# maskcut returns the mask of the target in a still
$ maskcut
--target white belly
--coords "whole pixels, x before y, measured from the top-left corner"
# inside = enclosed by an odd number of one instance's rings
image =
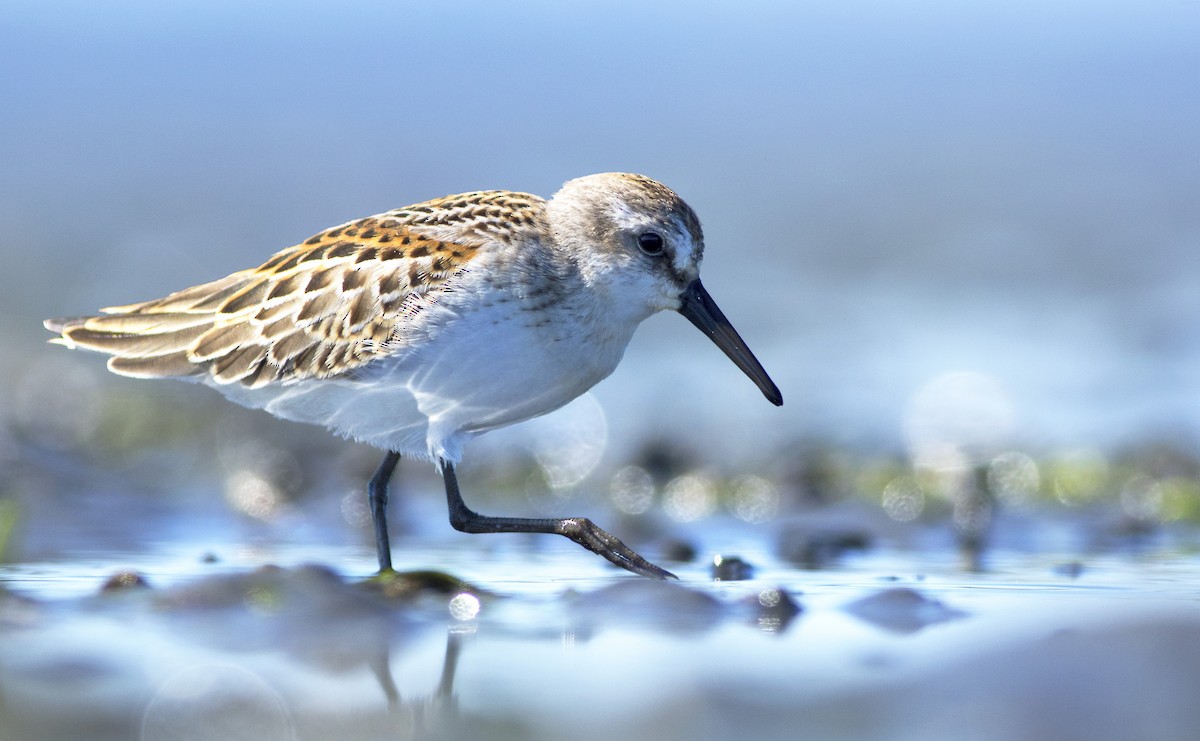
[[[233,401],[286,419],[323,425],[344,436],[411,457],[460,461],[464,443],[475,435],[553,411],[588,390],[614,370],[636,326],[606,328],[599,336],[574,323],[567,312],[534,315],[520,309],[517,301],[469,311],[437,308],[444,316],[434,319],[435,328],[394,355],[377,361],[354,378],[313,380],[254,389],[237,386],[213,386]]]

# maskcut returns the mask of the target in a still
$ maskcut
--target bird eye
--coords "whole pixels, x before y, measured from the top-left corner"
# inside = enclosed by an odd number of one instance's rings
[[[638,236],[638,245],[643,252],[648,255],[658,255],[663,252],[664,244],[663,238],[658,233],[652,232],[645,232]]]

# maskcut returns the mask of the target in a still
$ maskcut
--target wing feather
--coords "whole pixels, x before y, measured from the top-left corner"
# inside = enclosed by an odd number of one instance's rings
[[[538,197],[499,191],[485,191],[440,199],[334,227],[271,257],[263,265],[150,301],[103,309],[104,315],[46,322],[46,327],[62,335],[54,341],[107,353],[112,371],[136,377],[167,377],[210,376],[216,384],[239,383],[249,386],[345,375],[374,361],[404,341],[402,329],[486,248],[505,232],[539,226],[531,216],[543,202]],[[520,217],[508,222],[496,216],[504,205]]]
[[[139,378],[156,378],[171,377],[182,378],[199,376],[205,373],[205,368],[192,362],[186,351],[181,351],[146,357],[133,357],[113,356],[108,359],[108,368],[118,374]]]
[[[206,325],[186,326],[166,331],[149,333],[130,333],[99,330],[83,326],[70,331],[70,340],[79,345],[99,349],[112,354],[130,358],[147,357],[185,350],[197,340],[210,331]]]
[[[283,336],[271,343],[268,357],[271,363],[279,367],[283,367],[307,349],[316,343],[310,334],[302,330],[293,328],[291,332]]]
[[[215,359],[210,366],[210,372],[217,383],[225,384],[232,383],[257,375],[260,364],[266,360],[268,348],[261,344],[245,344],[235,348]]]

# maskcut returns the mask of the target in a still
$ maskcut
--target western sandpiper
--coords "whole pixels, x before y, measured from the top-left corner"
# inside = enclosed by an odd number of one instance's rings
[[[443,475],[452,527],[470,533],[515,532],[560,534],[632,572],[654,578],[673,577],[585,518],[542,519],[483,516],[466,507],[454,475],[466,442],[474,436],[556,410],[613,372],[639,323],[657,311],[676,310],[712,339],[776,406],[783,403],[779,390],[706,291],[698,276],[704,246],[700,223],[692,209],[668,187],[641,175],[610,173],[570,180],[549,200],[525,193],[491,190],[447,196],[342,224],[280,252],[259,266],[152,301],[102,309],[102,315],[45,321],[60,344],[108,353],[111,371],[136,378],[174,377],[206,383],[237,403],[287,419],[317,424],[387,451],[368,486],[380,571],[392,570],[386,516],[387,484],[400,456],[431,460]]]

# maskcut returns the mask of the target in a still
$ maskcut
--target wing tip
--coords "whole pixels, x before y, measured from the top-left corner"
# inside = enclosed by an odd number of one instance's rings
[[[43,327],[49,331],[58,334],[62,334],[71,327],[82,323],[85,319],[77,317],[62,317],[60,318],[49,318],[42,321]]]

